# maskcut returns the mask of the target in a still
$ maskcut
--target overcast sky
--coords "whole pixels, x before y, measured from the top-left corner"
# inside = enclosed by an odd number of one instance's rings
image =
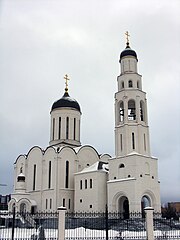
[[[69,90],[70,95],[78,101],[82,110],[81,133],[81,144],[89,144],[95,147],[99,153],[108,153],[114,156],[114,94],[117,90],[117,77],[119,73],[119,54],[125,47],[125,31],[130,31],[130,45],[138,54],[138,71],[143,77],[143,89],[147,94],[152,156],[156,156],[159,160],[159,177],[161,184],[161,196],[162,202],[173,201],[180,201],[180,1],[158,0],[154,1],[134,0],[78,0],[40,0],[10,0],[0,0],[0,100],[1,104],[0,115],[0,183],[8,185],[0,188],[0,194],[12,193],[13,183],[13,164],[19,154],[26,154],[32,146],[37,145],[46,148],[49,142],[50,116],[50,110],[53,103],[63,95],[65,86],[63,77],[66,73],[70,75]]]

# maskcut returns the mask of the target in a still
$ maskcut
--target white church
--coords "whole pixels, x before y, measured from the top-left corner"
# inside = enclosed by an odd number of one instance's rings
[[[107,204],[109,212],[119,212],[127,214],[131,212],[141,212],[145,206],[152,206],[156,212],[161,212],[160,189],[158,177],[158,158],[151,157],[146,94],[142,88],[142,76],[138,73],[137,66],[138,61],[136,52],[130,48],[128,36],[127,37],[126,48],[121,52],[119,61],[120,65],[120,73],[117,79],[118,88],[115,94],[115,156],[112,157],[108,154],[99,154],[94,147],[88,145],[82,146],[80,140],[81,118],[81,109],[79,103],[69,95],[67,81],[69,76],[65,75],[66,82],[66,86],[64,94],[60,99],[53,103],[50,114],[51,122],[49,146],[45,149],[35,146],[30,149],[28,153],[19,155],[14,164],[14,190],[9,206],[9,210],[24,211],[32,212],[41,211],[56,211],[58,207],[62,206],[66,207],[68,212],[95,212],[104,211]]]

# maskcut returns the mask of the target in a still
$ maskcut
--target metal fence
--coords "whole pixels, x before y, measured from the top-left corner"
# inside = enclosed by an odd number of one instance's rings
[[[66,213],[65,220],[65,240],[120,240],[147,239],[146,228],[146,220],[141,213],[131,213],[127,216],[121,213],[109,213],[108,211],[100,213]],[[32,214],[27,212],[23,213],[16,212],[12,213],[8,212],[0,212],[0,240],[30,239],[46,239],[53,240],[58,239],[58,225],[59,213],[57,212],[52,213],[48,212],[44,213],[44,212]],[[180,221],[171,219],[166,219],[161,217],[161,214],[154,214],[153,224],[154,226],[154,239],[169,239],[174,240],[180,239]]]

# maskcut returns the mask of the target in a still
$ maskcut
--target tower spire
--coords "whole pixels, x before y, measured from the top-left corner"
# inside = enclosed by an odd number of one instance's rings
[[[68,93],[68,80],[70,80],[70,79],[66,73],[64,77],[65,81],[65,85],[66,85],[65,89],[65,93]]]

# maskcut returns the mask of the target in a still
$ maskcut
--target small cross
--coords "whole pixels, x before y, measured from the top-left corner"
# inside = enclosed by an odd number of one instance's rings
[[[128,45],[129,43],[129,39],[130,35],[129,35],[128,31],[125,32],[127,43]]]
[[[65,85],[66,85],[65,91],[68,92],[68,80],[70,80],[70,79],[66,73],[64,77],[65,81]]]

